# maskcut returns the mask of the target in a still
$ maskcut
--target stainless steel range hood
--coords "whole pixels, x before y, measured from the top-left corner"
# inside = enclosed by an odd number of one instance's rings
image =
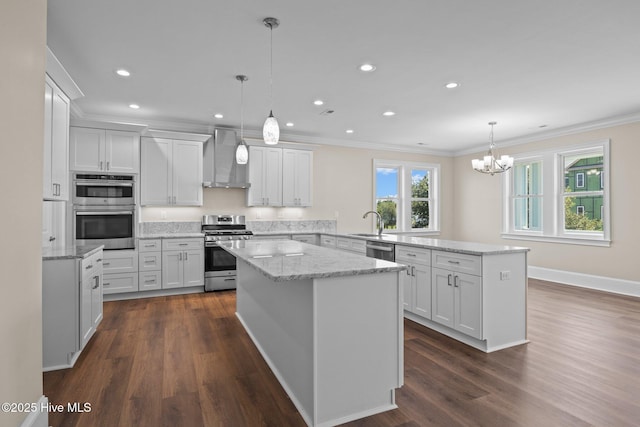
[[[215,129],[214,134],[204,145],[203,186],[206,187],[229,188],[249,188],[251,184],[247,182],[247,165],[240,165],[236,163],[235,156],[236,147],[239,142],[236,132],[232,130],[222,129]]]

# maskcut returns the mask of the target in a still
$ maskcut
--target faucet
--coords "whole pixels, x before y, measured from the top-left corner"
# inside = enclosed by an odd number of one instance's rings
[[[368,211],[363,215],[363,219],[367,217],[367,215],[371,213],[375,214],[377,218],[378,228],[377,234],[380,236],[383,232],[384,228],[384,224],[382,219],[379,213],[375,211]]]

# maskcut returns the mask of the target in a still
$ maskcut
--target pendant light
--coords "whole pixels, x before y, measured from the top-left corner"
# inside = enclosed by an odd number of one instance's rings
[[[264,123],[263,130],[263,137],[265,144],[274,145],[278,143],[279,139],[279,126],[277,120],[273,115],[272,108],[273,110],[273,39],[272,37],[273,29],[279,27],[279,22],[276,18],[268,17],[263,20],[263,24],[270,29],[270,33],[271,37],[270,42],[270,80],[271,102],[271,106],[269,115]]]
[[[502,173],[510,169],[513,166],[514,158],[507,155],[503,155],[498,159],[494,154],[494,150],[495,146],[493,138],[493,128],[498,122],[493,121],[488,123],[491,127],[490,136],[490,146],[486,155],[481,159],[472,159],[472,165],[473,169],[479,172],[492,175],[492,176],[497,173]]]
[[[241,120],[240,141],[236,149],[235,155],[237,164],[247,164],[248,160],[248,149],[245,143],[243,133],[243,88],[244,82],[248,80],[248,77],[245,75],[236,75],[236,79],[240,81],[241,85],[241,101],[240,108],[241,112],[240,116]]]

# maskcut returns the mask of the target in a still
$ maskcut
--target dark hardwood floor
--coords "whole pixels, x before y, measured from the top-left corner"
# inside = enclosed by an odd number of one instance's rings
[[[357,426],[640,426],[640,299],[571,287],[529,279],[528,326],[529,344],[486,354],[405,320],[405,385],[395,393],[398,409],[350,423]],[[92,410],[84,413],[50,413],[49,422],[54,426],[305,426],[304,422],[234,315],[235,292],[221,292],[104,303],[104,321],[73,368],[44,374],[44,393],[52,403],[89,402]]]

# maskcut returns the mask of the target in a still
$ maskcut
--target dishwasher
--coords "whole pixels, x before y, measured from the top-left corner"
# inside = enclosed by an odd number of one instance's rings
[[[390,261],[395,261],[395,255],[394,244],[390,243],[374,241],[366,241],[366,256],[378,259]]]

